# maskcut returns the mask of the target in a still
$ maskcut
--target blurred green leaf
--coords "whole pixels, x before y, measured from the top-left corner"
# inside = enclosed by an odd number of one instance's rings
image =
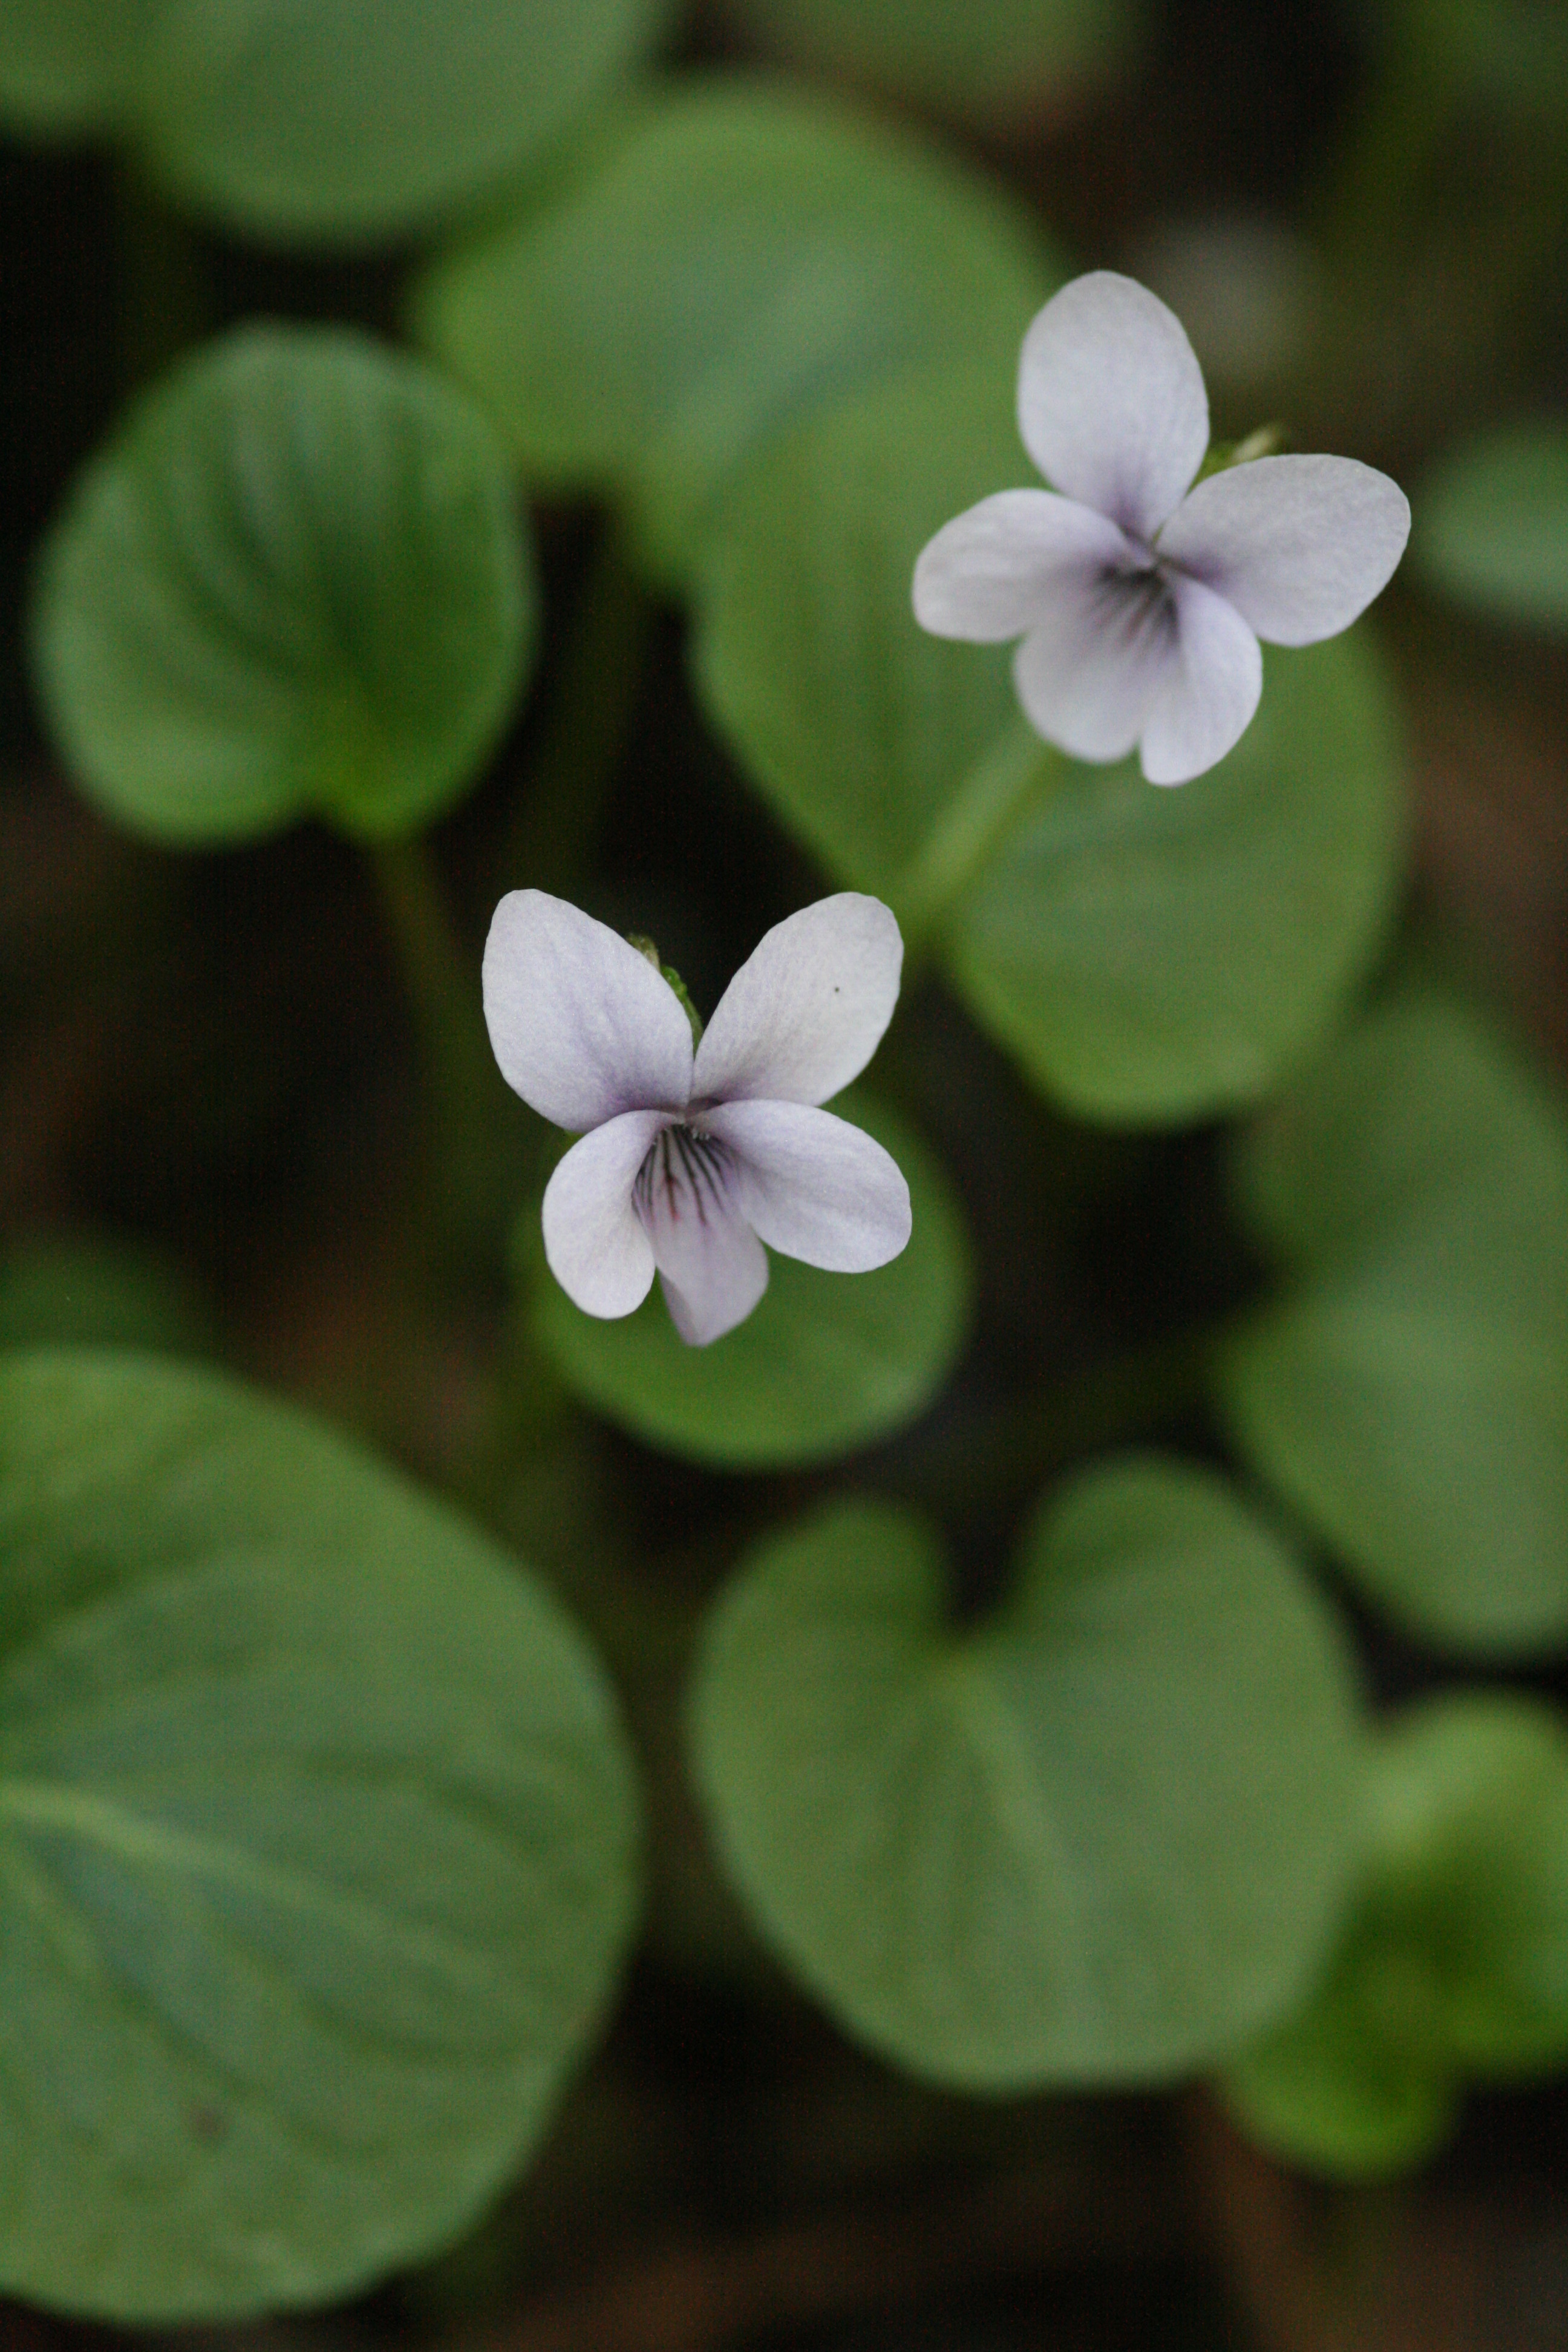
[[[1220,1394],[1242,1451],[1330,1538],[1358,1582],[1379,1604],[1426,1639],[1505,1655],[1528,1653],[1568,1632],[1568,1130],[1562,1108],[1469,1013],[1439,997],[1412,996],[1381,1008],[1260,1120],[1240,1147],[1237,1182],[1244,1217],[1289,1271],[1289,1287],[1236,1339],[1221,1361]]]
[[[835,1275],[771,1253],[769,1290],[747,1321],[708,1348],[689,1348],[677,1336],[657,1284],[639,1311],[621,1320],[600,1320],[578,1310],[542,1268],[535,1308],[535,1332],[569,1384],[584,1401],[648,1444],[721,1468],[778,1468],[829,1459],[863,1448],[918,1418],[945,1385],[968,1331],[973,1283],[970,1250],[960,1211],[940,1163],[900,1120],[863,1096],[851,1093],[831,1107],[875,1136],[894,1157],[910,1185],[913,1236],[900,1257],[868,1275]]]
[[[132,88],[163,0],[0,0],[0,117],[22,132],[60,136],[109,126],[119,116]]]
[[[870,390],[807,420],[749,466],[721,506],[701,572],[693,661],[707,711],[785,824],[819,856],[836,878],[895,899],[937,824],[1018,720],[1008,648],[954,644],[921,631],[912,616],[910,583],[916,555],[942,523],[984,496],[1031,474],[1013,415],[1016,363],[994,359],[982,367],[948,368]]]
[[[1321,1039],[1374,952],[1394,906],[1404,845],[1402,764],[1391,698],[1369,640],[1355,635],[1298,650],[1266,649],[1263,698],[1254,723],[1219,766],[1177,790],[1150,787],[1131,761],[1110,769],[1068,766],[1065,780],[1010,838],[951,917],[947,942],[949,969],[972,1008],[1045,1090],[1081,1116],[1129,1124],[1194,1119],[1258,1098]]]
[[[602,2012],[632,1912],[633,1790],[607,1685],[573,1628],[518,1565],[395,1475],[297,1415],[224,1381],[129,1356],[80,1351],[10,1357],[0,1370],[0,2046],[8,2094],[0,2136],[10,2188],[0,2221],[0,2277],[8,2292],[128,2323],[213,2318],[337,2296],[455,2234],[541,2137],[561,2083]]]
[[[1350,2177],[1405,2169],[1432,2152],[1451,2127],[1464,2078],[1509,2079],[1550,2068],[1568,2054],[1568,1735],[1555,1714],[1537,1701],[1498,1693],[1447,1693],[1406,1710],[1380,1738],[1369,1756],[1364,1882],[1342,1948],[1319,1993],[1299,2016],[1248,2052],[1226,2077],[1226,2093],[1249,2130],[1291,2159]]]
[[[946,0],[729,0],[730,10],[752,35],[797,61],[848,75],[946,113],[993,121],[1016,119],[1084,84],[1099,80],[1128,57],[1142,24],[1138,0],[973,0],[962,9]]]
[[[144,1247],[99,1235],[78,1234],[19,1243],[0,1255],[0,1349],[47,1344],[124,1346],[191,1355],[208,1352],[214,1341],[211,1316],[192,1278],[179,1264]]]
[[[721,1600],[709,1623],[691,1706],[694,1769],[723,1859],[763,1936],[849,2030],[912,2072],[959,2088],[991,2091],[1164,2079],[1219,2053],[1301,1996],[1335,1927],[1348,1868],[1356,1723],[1345,1649],[1333,1621],[1283,1548],[1215,1475],[1150,1457],[1090,1471],[1051,1502],[1025,1546],[1020,1591],[995,1622],[968,1635],[944,1626],[942,1574],[933,1539],[920,1520],[873,1504],[846,1504],[763,1546]]]
[[[42,553],[33,626],[37,674],[47,713],[74,777],[112,815],[148,835],[181,844],[248,839],[314,814],[361,837],[404,834],[428,823],[472,782],[510,711],[533,642],[535,593],[526,542],[502,456],[472,404],[425,366],[351,331],[266,326],[246,329],[194,358],[144,399],[83,476]]]
[[[1458,2125],[1461,2092],[1452,2070],[1387,2040],[1363,2008],[1359,1951],[1352,1949],[1331,1974],[1315,1998],[1300,2013],[1260,2040],[1227,2068],[1221,2083],[1226,2102],[1249,2137],[1293,2165],[1339,2179],[1377,2179],[1414,2170],[1438,2152]]]
[[[1023,331],[1055,283],[1023,211],[934,151],[818,98],[808,101],[764,83],[715,79],[672,88],[616,141],[598,143],[556,197],[434,265],[416,302],[424,337],[487,401],[531,475],[546,483],[598,488],[626,501],[644,559],[667,580],[689,579],[715,488],[755,446],[807,407],[868,380],[942,359],[989,353],[1010,383]]]
[[[1416,500],[1413,552],[1425,574],[1447,593],[1500,620],[1561,634],[1568,629],[1568,428],[1543,424],[1514,427],[1471,441],[1447,456]]]
[[[407,235],[527,171],[652,48],[669,13],[669,0],[0,0],[0,110],[26,130],[58,133],[96,127],[121,131],[173,192],[246,232],[304,245],[350,246]]]

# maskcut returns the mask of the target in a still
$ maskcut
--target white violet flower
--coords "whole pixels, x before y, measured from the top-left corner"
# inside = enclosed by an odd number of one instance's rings
[[[482,962],[484,1008],[494,1051],[506,1082],[544,1118],[582,1136],[553,1171],[542,1204],[545,1254],[553,1275],[581,1309],[604,1318],[629,1315],[646,1297],[657,1266],[675,1328],[687,1343],[704,1346],[745,1319],[767,1287],[767,1245],[815,1265],[846,1273],[870,1270],[899,1255],[911,1232],[908,1185],[889,1155],[866,1133],[819,1108],[864,1069],[888,1025],[898,996],[903,949],[896,919],[878,899],[846,892],[803,909],[771,929],[731,982],[696,1049],[687,1011],[668,982],[639,949],[573,906],[531,888],[508,894],[496,908]]]
[[[1212,766],[1235,744],[1254,716],[1261,688],[1260,641],[1300,646],[1342,632],[1386,584],[1409,534],[1409,505],[1388,477],[1357,461],[1319,455],[1266,457],[1227,467],[1194,484],[1209,446],[1208,405],[1200,367],[1178,320],[1155,296],[1124,276],[1099,271],[1070,281],[1035,318],[1023,342],[1016,409],[1023,445],[1055,489],[1006,489],[984,499],[940,530],[917,560],[912,593],[917,620],[932,634],[985,643],[1019,637],[1013,675],[1024,711],[1039,735],[1083,761],[1117,761],[1140,744],[1143,774],[1152,783],[1180,784]]]

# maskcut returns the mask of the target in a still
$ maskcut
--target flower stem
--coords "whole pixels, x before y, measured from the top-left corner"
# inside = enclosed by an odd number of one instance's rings
[[[653,609],[627,562],[616,526],[607,521],[582,587],[540,741],[531,762],[529,785],[503,847],[499,877],[501,887],[534,887],[570,896],[591,859],[598,826],[626,746],[646,666],[654,619]]]
[[[1060,756],[1020,718],[969,772],[894,895],[894,906],[909,948],[923,944],[1033,805],[1060,764]]]
[[[424,1146],[428,1205],[441,1254],[456,1268],[470,1271],[493,1259],[499,1228],[506,1208],[508,1158],[500,1118],[506,1099],[482,1023],[479,959],[460,947],[426,843],[411,838],[367,845],[388,929],[399,960],[424,1070]]]

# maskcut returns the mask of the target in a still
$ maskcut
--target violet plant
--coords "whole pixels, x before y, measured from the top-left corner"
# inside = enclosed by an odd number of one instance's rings
[[[1373,614],[1410,528],[1405,492],[1369,461],[1215,443],[1200,362],[1171,308],[1127,274],[1068,271],[1028,203],[944,138],[781,71],[642,69],[675,16],[645,3],[216,8],[4,0],[0,110],[28,136],[110,139],[165,302],[139,311],[125,407],[75,476],[35,558],[27,632],[37,710],[61,771],[104,825],[196,879],[258,873],[313,824],[380,904],[419,1062],[417,1149],[363,1185],[383,1236],[384,1347],[363,1342],[336,1412],[263,1393],[256,1345],[215,1366],[124,1290],[72,1322],[18,1256],[0,1261],[0,2291],[87,2319],[163,2326],[322,2305],[438,2260],[550,2147],[561,2104],[602,2054],[640,1923],[648,1975],[743,2001],[763,2036],[780,1987],[897,2083],[994,2099],[1204,2083],[1280,2159],[1350,2181],[1416,2166],[1452,2131],[1468,2083],[1548,2073],[1568,2056],[1568,1733],[1552,1705],[1504,1687],[1386,1708],[1377,1683],[1535,1665],[1568,1639],[1568,1131],[1561,1094],[1409,909],[1405,709]],[[1049,54],[1109,84],[1138,51],[1138,11],[1063,12],[1050,44],[983,6],[961,71],[946,10],[736,0],[737,39],[987,119],[1026,120]],[[1416,500],[1415,565],[1436,593],[1560,635],[1568,526],[1562,431],[1550,422],[1448,447]],[[192,316],[193,221],[313,252],[398,248],[401,329]],[[1327,370],[1286,387],[1324,420],[1387,256],[1347,208]],[[467,1413],[407,1408],[417,1372],[458,1361]],[[1404,444],[1351,407],[1338,437],[1394,462]],[[1015,488],[1017,433],[1050,488]]]

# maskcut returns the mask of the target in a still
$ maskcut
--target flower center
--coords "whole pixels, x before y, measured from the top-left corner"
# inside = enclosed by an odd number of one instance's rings
[[[1099,578],[1098,615],[1104,630],[1120,637],[1128,650],[1145,650],[1154,644],[1173,645],[1177,635],[1177,616],[1164,566],[1152,557],[1147,564],[1132,568],[1108,566]]]
[[[704,1226],[725,1215],[724,1192],[732,1165],[731,1152],[714,1138],[680,1122],[662,1129],[642,1162],[633,1185],[633,1205],[650,1238],[658,1225],[677,1226],[689,1218]]]

